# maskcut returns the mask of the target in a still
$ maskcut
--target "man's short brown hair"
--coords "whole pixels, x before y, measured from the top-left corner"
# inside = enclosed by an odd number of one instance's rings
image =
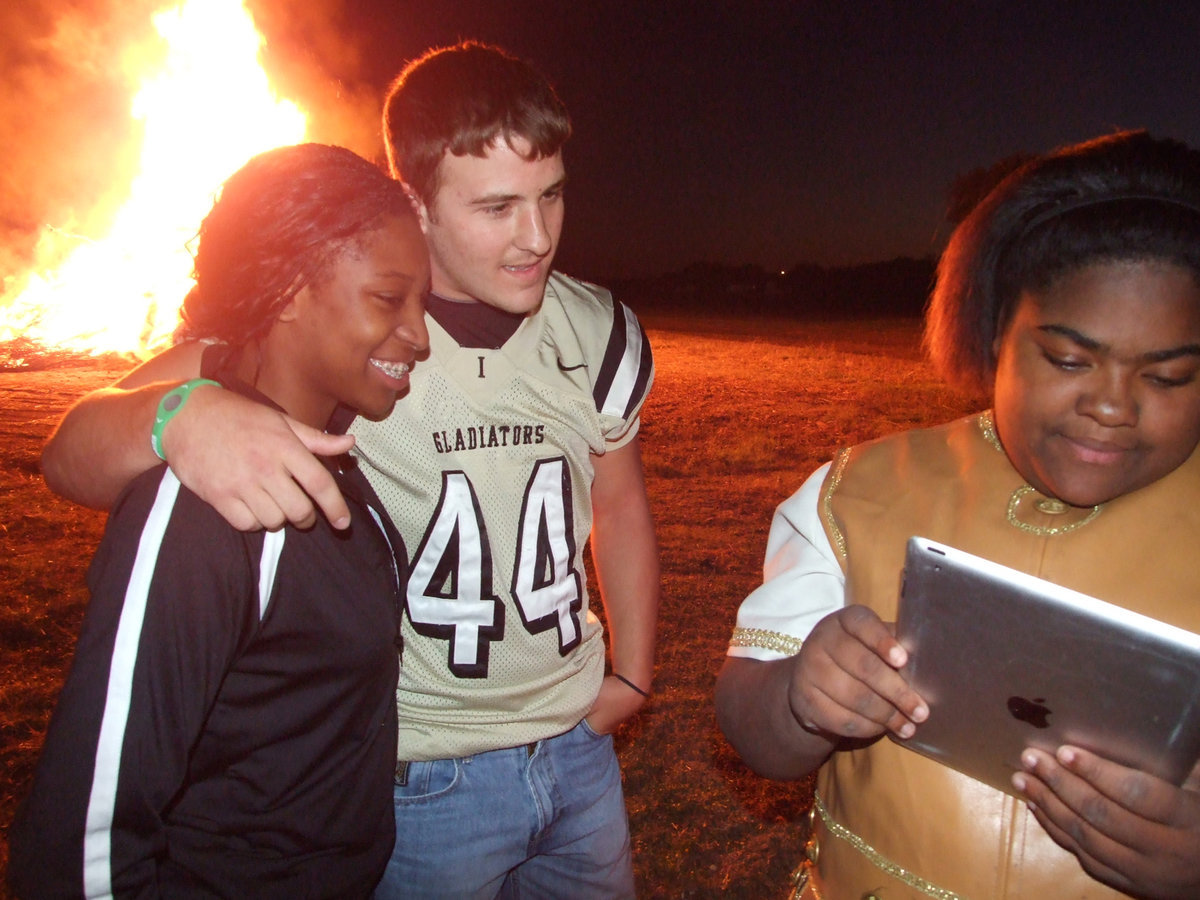
[[[572,132],[567,110],[546,78],[527,63],[494,46],[468,41],[449,47],[433,49],[408,64],[391,85],[384,108],[384,132],[388,159],[393,176],[405,182],[423,202],[431,202],[436,193],[438,165],[447,151],[459,156],[469,154],[482,157],[496,140],[504,139],[511,148],[514,138],[522,138],[530,144],[529,159],[548,157],[559,151]]]

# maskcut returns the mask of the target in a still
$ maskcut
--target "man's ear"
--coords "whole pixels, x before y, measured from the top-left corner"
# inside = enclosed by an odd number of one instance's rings
[[[410,204],[417,215],[420,227],[423,234],[428,236],[429,230],[429,224],[431,217],[427,206],[420,198],[415,190],[407,182],[401,182]]]

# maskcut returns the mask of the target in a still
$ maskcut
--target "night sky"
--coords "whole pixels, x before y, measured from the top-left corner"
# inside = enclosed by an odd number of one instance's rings
[[[554,82],[572,114],[576,133],[567,147],[568,211],[559,267],[592,280],[673,271],[699,260],[783,269],[803,261],[834,265],[936,254],[945,239],[945,193],[956,176],[1016,152],[1037,152],[1119,128],[1140,127],[1200,144],[1200,4],[1153,2],[763,2],[554,2],[419,0],[249,0],[269,44],[268,65],[285,92],[316,111],[317,139],[348,144],[368,156],[379,151],[377,112],[386,84],[405,62],[428,47],[467,38],[496,42],[537,64]],[[30,222],[56,199],[48,188],[21,207]],[[60,143],[60,153],[40,156],[37,171],[80,160]],[[2,224],[11,229],[17,217],[6,207]],[[43,0],[38,8],[62,7],[67,0]],[[123,18],[142,0],[120,4]]]

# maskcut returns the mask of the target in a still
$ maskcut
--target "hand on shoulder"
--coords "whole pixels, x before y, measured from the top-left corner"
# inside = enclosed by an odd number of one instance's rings
[[[330,435],[292,420],[278,411],[217,387],[203,387],[193,392],[186,407],[163,433],[163,448],[170,465],[181,481],[239,530],[276,529],[288,523],[304,528],[313,526],[319,508],[336,528],[349,526],[349,511],[331,474],[314,454],[335,455],[348,451],[354,442],[349,435]]]

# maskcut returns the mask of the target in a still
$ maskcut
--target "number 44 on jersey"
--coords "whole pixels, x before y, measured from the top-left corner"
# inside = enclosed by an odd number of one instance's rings
[[[411,568],[407,592],[408,615],[416,632],[449,641],[448,665],[454,675],[466,678],[487,677],[490,642],[504,639],[504,602],[494,591],[492,580],[492,550],[475,491],[464,471],[443,472],[441,496]],[[581,641],[582,577],[575,564],[576,557],[569,474],[565,458],[537,460],[527,484],[521,511],[511,594],[525,629],[535,635],[556,627],[560,654],[564,656]]]

